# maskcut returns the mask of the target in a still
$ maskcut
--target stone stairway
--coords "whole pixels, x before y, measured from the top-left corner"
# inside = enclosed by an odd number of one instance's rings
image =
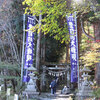
[[[53,95],[50,93],[41,93],[41,95],[36,96],[35,94],[33,97],[34,99],[32,100],[74,100],[71,98],[75,95],[71,94],[68,94],[64,95],[66,94],[61,94],[61,90],[57,90],[56,94],[54,95]]]

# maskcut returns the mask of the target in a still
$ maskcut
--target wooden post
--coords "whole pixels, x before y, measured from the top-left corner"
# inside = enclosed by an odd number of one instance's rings
[[[21,70],[21,84],[22,86],[23,77],[23,73],[24,61],[24,50],[25,38],[25,13],[23,16],[23,44],[22,53],[22,57]]]

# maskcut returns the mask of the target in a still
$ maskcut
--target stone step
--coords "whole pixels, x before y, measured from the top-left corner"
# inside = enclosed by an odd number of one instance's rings
[[[73,100],[68,98],[70,98],[74,96],[75,95],[71,93],[69,94],[61,94],[61,90],[57,90],[56,94],[51,94],[50,92],[48,93],[41,93],[41,95],[36,94],[32,93],[34,94],[30,93],[28,93],[32,95],[31,96],[27,96],[31,99],[34,98],[34,100]],[[23,94],[25,94],[24,92]]]
[[[41,96],[40,94],[37,98],[37,96],[32,96],[37,100],[70,100],[68,98],[72,97],[74,95],[72,94],[66,94],[68,95],[61,94],[57,94],[53,95],[49,93],[41,93]]]

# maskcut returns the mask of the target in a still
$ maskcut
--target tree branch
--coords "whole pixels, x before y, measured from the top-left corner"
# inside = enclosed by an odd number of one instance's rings
[[[35,15],[35,19],[39,24],[39,21],[36,17]]]
[[[95,38],[90,35],[86,33],[84,28],[82,18],[81,20],[81,24],[82,32],[90,39],[94,41],[95,41]]]

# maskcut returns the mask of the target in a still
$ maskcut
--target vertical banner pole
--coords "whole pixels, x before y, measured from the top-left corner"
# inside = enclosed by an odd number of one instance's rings
[[[78,77],[78,91],[80,87],[80,82],[79,69],[79,61],[78,48],[78,38],[77,25],[77,21],[76,10],[75,12],[75,19],[76,31],[76,40],[77,52],[77,65]]]
[[[24,61],[24,50],[25,38],[25,14],[23,14],[23,40],[22,53],[22,57],[21,70],[21,84],[22,86],[23,77],[23,73]]]
[[[68,16],[66,16],[68,26],[70,37],[70,54],[71,68],[71,83],[78,83],[78,90],[80,85],[79,80],[80,82],[79,77],[79,63],[78,48],[78,38],[77,25],[77,21],[76,12],[73,13],[75,14],[71,14]]]
[[[68,26],[70,37],[70,55],[71,69],[71,83],[77,83],[77,49],[76,36],[76,31],[75,18],[72,13],[71,15],[70,13],[70,16],[66,16]]]
[[[23,78],[22,76],[23,80],[21,81],[25,82],[29,82],[30,78],[29,74],[30,72],[28,69],[28,68],[33,66],[33,62],[34,50],[34,44],[35,46],[34,41],[34,32],[32,31],[32,27],[35,26],[35,20],[34,16],[32,16],[28,15],[27,18],[27,31],[28,29],[26,36],[26,43],[25,52],[24,56],[25,54],[24,65],[23,71],[24,69]]]

